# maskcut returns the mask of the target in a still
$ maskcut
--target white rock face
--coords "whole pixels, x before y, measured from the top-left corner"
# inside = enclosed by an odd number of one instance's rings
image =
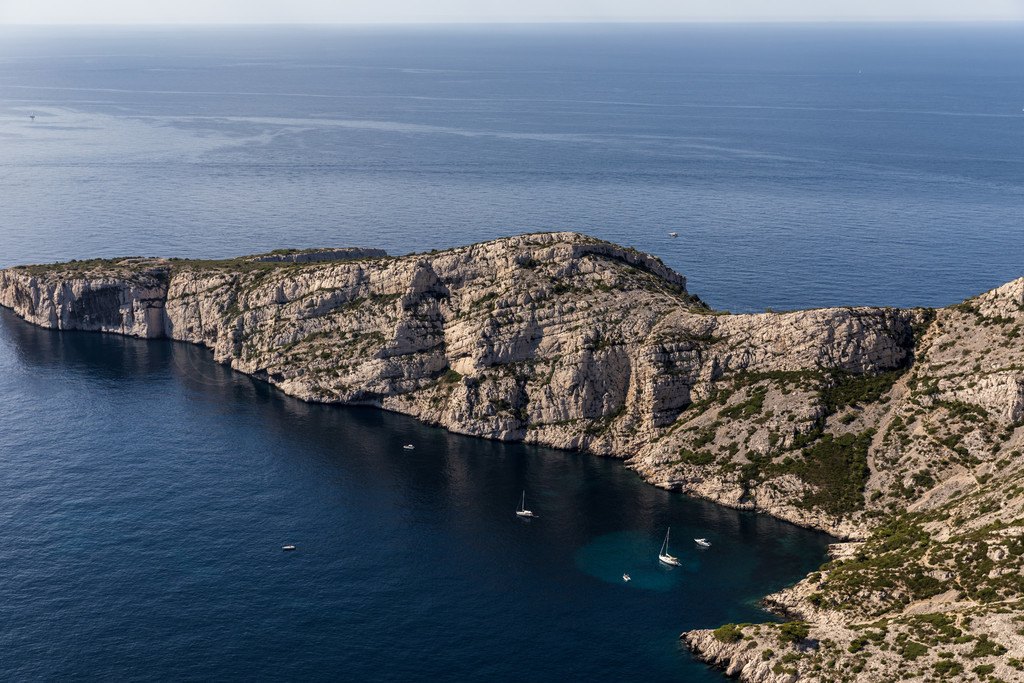
[[[13,270],[0,271],[0,305],[13,309],[26,320],[43,327],[66,330],[74,329],[115,333],[146,338],[164,337],[164,308],[167,292],[164,271],[157,270],[129,279],[116,278],[49,280],[25,275]]]
[[[704,661],[723,670],[726,675],[753,683],[792,683],[798,680],[798,675],[782,671],[776,673],[771,669],[779,662],[774,658],[763,659],[761,654],[764,650],[760,642],[758,647],[749,647],[754,641],[739,641],[735,643],[724,643],[715,638],[712,630],[695,630],[683,634],[682,638],[694,654]]]
[[[230,262],[222,267],[192,268],[185,262],[128,262],[88,277],[12,269],[0,273],[0,302],[31,322],[51,328],[97,330],[143,337],[167,337],[210,347],[217,361],[267,381],[304,400],[377,405],[412,415],[460,433],[634,458],[634,467],[648,479],[741,507],[771,508],[769,495],[748,501],[734,482],[681,480],[661,464],[663,449],[652,444],[695,401],[703,399],[722,376],[740,372],[815,371],[823,366],[862,373],[894,368],[906,361],[910,344],[909,315],[890,309],[837,309],[735,316],[712,315],[685,290],[685,279],[648,255],[569,232],[514,237],[433,254],[283,265]],[[822,522],[812,515],[794,513],[787,516],[815,526]]]
[[[59,329],[84,329],[192,342],[211,348],[215,360],[274,384],[287,393],[310,401],[378,405],[461,433],[624,457],[646,480],[736,507],[765,511],[801,524],[854,537],[857,521],[793,504],[807,486],[794,476],[750,486],[731,473],[680,464],[678,453],[690,448],[694,428],[678,429],[694,415],[689,406],[720,397],[727,378],[822,374],[822,370],[874,374],[905,366],[913,352],[912,313],[895,309],[846,308],[749,315],[715,315],[685,291],[686,279],[651,256],[572,233],[523,235],[435,253],[395,258],[385,256],[309,263],[255,263],[243,260],[193,266],[188,262],[132,259],[88,268],[80,264],[0,271],[0,302],[34,324]],[[748,432],[739,448],[718,437],[715,454],[730,446],[737,466],[746,463],[745,451],[771,457],[814,429],[825,416],[815,388],[767,391],[763,413],[731,417],[730,432]],[[1020,379],[1011,372],[968,387],[951,378],[940,390],[976,403],[1012,422],[1024,411]],[[998,289],[988,307],[1020,297],[1019,286]]]
[[[941,379],[937,384],[942,396],[948,400],[976,405],[986,410],[989,415],[1004,424],[1011,424],[1024,420],[1024,377],[1015,373],[1000,373],[978,378],[961,378]]]

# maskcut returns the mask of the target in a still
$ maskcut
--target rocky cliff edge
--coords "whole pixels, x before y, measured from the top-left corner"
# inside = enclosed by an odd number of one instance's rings
[[[117,259],[0,270],[0,303],[39,326],[177,339],[209,347],[216,360],[310,402],[376,405],[469,435],[586,451],[621,458],[649,482],[739,508],[757,510],[857,542],[858,552],[839,557],[770,604],[810,629],[805,637],[779,636],[778,625],[745,626],[737,641],[700,630],[683,635],[696,654],[747,680],[880,680],[873,663],[888,662],[883,675],[984,676],[1013,680],[1024,646],[1009,624],[1021,613],[1024,487],[1020,478],[1024,404],[1024,278],[946,309],[843,308],[749,315],[718,314],[687,292],[685,279],[654,257],[574,233],[545,233],[514,237],[440,252],[391,258],[374,251],[322,250],[341,260],[235,260]],[[919,615],[942,625],[963,647],[940,651],[928,647]]]

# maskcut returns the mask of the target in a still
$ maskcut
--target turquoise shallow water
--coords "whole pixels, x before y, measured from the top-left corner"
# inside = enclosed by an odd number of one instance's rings
[[[207,352],[183,344],[39,330],[0,310],[0,395],[4,396],[0,442],[0,517],[3,619],[0,632],[5,668],[13,680],[249,680],[552,679],[563,678],[719,680],[677,647],[683,629],[770,618],[756,607],[757,598],[820,564],[828,537],[764,517],[730,510],[651,488],[611,459],[463,438],[382,411],[306,405],[212,363]],[[669,524],[682,568],[662,567],[655,556]],[[522,490],[539,518],[523,521],[513,514]],[[714,547],[698,550],[690,538],[707,535]]]
[[[595,539],[577,552],[576,561],[581,570],[605,582],[614,583],[624,582],[624,575],[630,576],[629,588],[668,592],[677,584],[691,582],[693,575],[701,573],[703,555],[708,550],[696,546],[689,538],[676,541],[676,545],[696,548],[696,552],[689,552],[678,558],[680,566],[668,566],[660,562],[654,563],[649,560],[660,552],[661,544],[649,534],[632,531],[607,534]],[[670,544],[670,553],[679,552]],[[694,528],[695,533],[702,533],[704,529]]]

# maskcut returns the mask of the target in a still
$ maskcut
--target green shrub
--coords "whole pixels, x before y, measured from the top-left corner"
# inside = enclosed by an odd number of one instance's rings
[[[900,651],[900,653],[904,659],[913,660],[922,655],[926,654],[928,650],[928,646],[914,641],[907,641]]]
[[[934,669],[938,675],[945,677],[950,677],[962,672],[964,668],[962,664],[949,660],[943,660],[935,663]]]
[[[715,456],[710,452],[705,450],[696,452],[683,448],[680,451],[680,461],[687,464],[701,466],[710,464],[715,461]]]
[[[875,429],[869,429],[857,435],[845,434],[837,438],[825,433],[822,438],[803,452],[804,461],[793,465],[793,473],[816,489],[805,494],[801,504],[807,507],[818,507],[837,516],[864,507],[863,493],[869,474],[867,455]]]
[[[802,641],[809,636],[810,628],[806,622],[798,621],[783,623],[779,630],[779,641],[797,643]]]
[[[863,402],[870,403],[877,401],[890,390],[893,385],[903,374],[904,370],[896,370],[873,376],[853,373],[838,372],[834,375],[835,379],[834,385],[821,390],[820,396],[829,414],[836,412],[840,407],[856,405]]]
[[[761,389],[756,391],[746,400],[734,406],[720,410],[718,414],[720,418],[728,419],[749,418],[762,412],[763,402],[768,389]]]
[[[868,642],[868,638],[864,637],[859,637],[851,642],[847,649],[851,653],[855,653],[861,650]]]
[[[721,642],[726,643],[733,643],[741,639],[742,635],[742,629],[734,623],[731,623],[721,626],[712,633],[714,637]]]
[[[998,656],[1006,653],[1006,648],[998,643],[990,640],[986,634],[981,634],[975,644],[975,648],[966,656],[972,659],[987,656]]]
[[[772,668],[772,672],[776,674],[776,675],[780,675],[784,673],[790,675],[795,675],[799,672],[796,668],[792,667],[784,667],[781,662],[777,662]]]

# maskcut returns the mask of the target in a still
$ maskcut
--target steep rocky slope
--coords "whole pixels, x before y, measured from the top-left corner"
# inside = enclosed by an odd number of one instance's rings
[[[886,681],[902,679],[1024,681],[1024,442],[1024,345],[1019,338],[1024,320],[1024,282],[1023,278],[958,305],[936,311],[918,311],[914,361],[878,393],[849,402],[824,420],[822,437],[864,439],[864,488],[856,502],[860,542],[834,546],[834,559],[799,584],[765,600],[774,611],[800,621],[781,627],[770,625],[734,625],[682,634],[696,655],[749,681]]]
[[[749,315],[717,314],[687,292],[685,279],[650,256],[570,232],[520,236],[436,253],[391,258],[372,251],[322,250],[210,262],[132,258],[0,270],[0,302],[36,325],[185,340],[212,348],[215,359],[311,402],[374,404],[467,434],[583,450],[621,458],[649,482],[741,508],[756,509],[861,543],[773,601],[776,608],[809,623],[806,637],[796,638],[771,625],[683,634],[699,655],[750,680],[878,680],[910,673],[1013,677],[1024,647],[1013,621],[1020,612],[1024,489],[1020,475],[1024,410],[1024,278],[947,310],[846,308]],[[951,618],[962,642],[940,652],[918,633],[922,613]],[[1010,653],[969,656],[973,642]]]

